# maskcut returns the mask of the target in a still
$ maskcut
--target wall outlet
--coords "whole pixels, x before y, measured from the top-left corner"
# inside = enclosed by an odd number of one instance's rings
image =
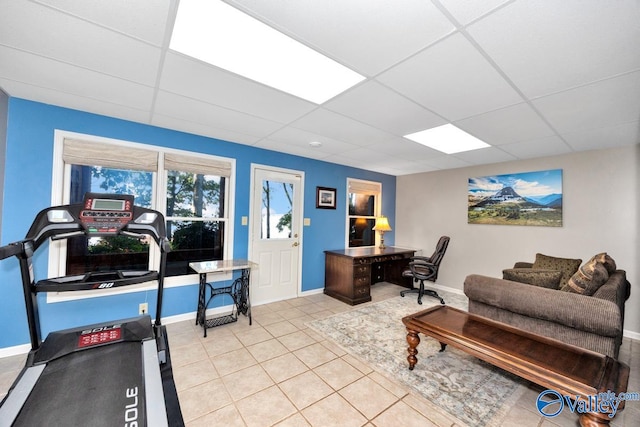
[[[139,315],[148,314],[148,303],[144,302],[146,303],[140,303],[139,306]]]

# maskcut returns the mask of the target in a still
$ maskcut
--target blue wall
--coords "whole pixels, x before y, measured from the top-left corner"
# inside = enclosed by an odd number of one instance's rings
[[[10,98],[8,115],[4,199],[0,234],[2,246],[23,238],[37,213],[50,205],[54,130],[56,129],[222,156],[236,159],[236,179],[234,241],[234,258],[247,258],[248,226],[241,226],[240,217],[249,216],[250,170],[252,163],[305,171],[304,217],[311,219],[311,225],[303,228],[302,291],[324,288],[324,250],[344,248],[346,205],[345,189],[347,177],[382,182],[384,192],[382,212],[389,217],[390,225],[395,226],[395,177],[391,176],[228,142],[15,98]],[[150,310],[155,304],[155,293],[150,291],[114,296],[51,304],[46,304],[42,295],[39,306],[44,337],[48,331],[135,316],[139,302],[149,301]],[[0,262],[0,323],[4,326],[0,336],[0,348],[29,343],[27,325],[17,259],[11,258]],[[194,312],[196,307],[196,285],[166,289],[163,317]],[[338,188],[337,210],[315,209],[315,190],[317,186]],[[37,280],[47,275],[47,250],[39,250],[34,260]],[[384,237],[387,244],[394,244],[394,233],[389,233]]]

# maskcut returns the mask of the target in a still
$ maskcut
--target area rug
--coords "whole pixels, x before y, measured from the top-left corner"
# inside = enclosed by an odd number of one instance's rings
[[[418,348],[418,362],[413,371],[408,370],[406,331],[401,319],[405,316],[438,304],[437,300],[430,301],[426,296],[422,305],[417,305],[415,294],[403,298],[399,296],[307,323],[309,327],[335,342],[347,352],[365,361],[378,372],[405,385],[468,426],[479,427],[499,426],[509,410],[525,389],[525,381],[450,346],[441,354],[439,343],[434,339],[420,335],[421,342]],[[439,291],[449,306],[467,310],[467,301],[464,296]]]

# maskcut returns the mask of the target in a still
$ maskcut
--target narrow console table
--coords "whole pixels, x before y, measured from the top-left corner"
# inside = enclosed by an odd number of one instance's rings
[[[629,367],[623,363],[604,355],[521,330],[502,323],[447,306],[437,306],[408,316],[402,319],[407,330],[408,356],[409,369],[413,370],[417,362],[418,346],[420,342],[419,333],[435,338],[441,343],[441,352],[449,344],[478,358],[530,381],[566,396],[587,401],[590,397],[603,393],[613,392],[616,396],[627,391]],[[599,412],[580,413],[580,424],[584,427],[608,425],[613,413]],[[623,399],[616,410],[622,410],[624,406]]]
[[[258,264],[245,260],[220,260],[216,261],[193,262],[189,263],[190,267],[199,274],[199,287],[196,323],[202,326],[204,330],[204,337],[207,337],[207,328],[218,326],[237,321],[239,312],[243,314],[249,318],[249,324],[252,325],[250,298],[250,272],[252,268],[256,268]],[[234,303],[230,314],[206,319],[206,311],[211,301],[217,296],[223,295],[228,295],[232,297]],[[222,287],[215,287],[211,284],[207,282],[207,274],[212,273],[221,273],[234,271],[239,269],[242,273],[230,286]],[[207,296],[207,288],[210,294]]]
[[[325,251],[325,286],[324,293],[349,304],[354,305],[371,301],[370,286],[375,283],[384,281],[411,288],[412,284],[411,278],[402,277],[402,272],[407,269],[411,257],[415,254],[414,250],[392,247],[381,249],[377,247],[367,247]]]

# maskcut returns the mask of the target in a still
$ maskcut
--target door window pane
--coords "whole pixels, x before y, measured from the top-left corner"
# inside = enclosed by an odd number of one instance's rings
[[[293,184],[289,183],[270,180],[264,180],[262,183],[262,212],[261,239],[287,238],[291,238],[292,220],[292,206]]]

